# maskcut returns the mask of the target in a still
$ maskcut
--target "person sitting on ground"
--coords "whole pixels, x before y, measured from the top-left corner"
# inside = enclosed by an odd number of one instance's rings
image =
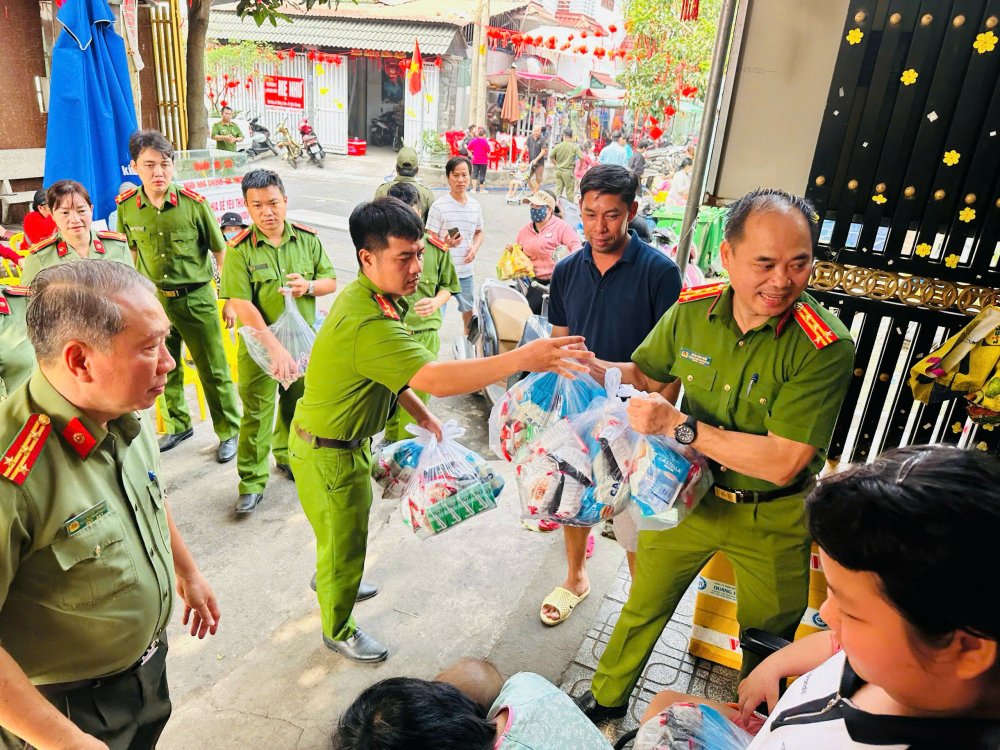
[[[31,205],[32,209],[25,217],[23,224],[23,230],[25,237],[25,244],[21,249],[26,249],[52,236],[56,232],[57,228],[47,203],[47,190],[40,189],[35,192]]]
[[[341,717],[333,742],[337,750],[612,750],[609,742],[575,705],[567,694],[536,673],[518,673],[506,681],[488,711],[474,698],[441,677],[434,681],[400,677],[386,679],[364,690]],[[493,666],[481,662],[481,669],[487,671]],[[467,671],[476,660],[465,660]],[[467,675],[459,675],[457,679],[468,680]]]
[[[739,705],[724,705],[675,693],[659,693],[650,704],[644,722],[675,701],[709,704],[733,722],[757,735],[748,750],[774,750],[787,747],[831,748],[920,747],[997,748],[1000,744],[1000,606],[996,597],[983,590],[981,573],[994,567],[993,543],[1000,534],[1000,499],[993,490],[1000,482],[1000,461],[982,452],[939,445],[895,449],[872,462],[823,479],[807,499],[808,527],[817,543],[829,593],[819,613],[832,630],[806,637],[769,656],[739,685]],[[778,699],[780,679],[804,674]],[[753,711],[765,700],[771,714],[765,723]]]
[[[558,247],[565,247],[570,254],[582,248],[582,242],[576,231],[562,219],[553,214],[558,203],[551,193],[543,190],[536,193],[528,199],[530,210],[530,221],[519,230],[514,243],[520,245],[527,256],[532,262],[535,279],[548,284],[556,263],[552,256]],[[541,314],[543,291],[531,285],[528,291],[527,298],[533,313],[537,315]]]

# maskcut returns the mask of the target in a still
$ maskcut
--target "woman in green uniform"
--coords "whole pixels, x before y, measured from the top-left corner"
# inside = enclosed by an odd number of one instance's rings
[[[53,236],[34,245],[25,259],[21,283],[27,287],[38,272],[59,263],[70,262],[85,258],[113,260],[134,268],[133,260],[124,235],[116,232],[92,230],[93,208],[88,191],[83,185],[72,180],[62,180],[53,184],[47,191],[47,201],[58,230]]]

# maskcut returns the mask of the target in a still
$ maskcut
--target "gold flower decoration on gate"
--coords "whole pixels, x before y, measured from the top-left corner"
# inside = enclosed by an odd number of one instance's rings
[[[859,28],[855,28],[850,31],[847,35],[846,40],[852,45],[858,44],[863,38],[864,34]]]
[[[992,52],[997,44],[998,38],[992,31],[986,31],[988,32],[978,34],[973,46],[977,50],[979,54],[983,54],[987,52]]]
[[[932,246],[927,243],[920,243],[915,249],[915,254],[920,257],[925,257],[929,256],[932,250]]]
[[[976,210],[967,207],[959,213],[959,219],[964,222],[968,223],[974,220],[976,216]]]
[[[947,267],[952,269],[957,268],[960,259],[960,255],[953,254],[945,257],[945,264]]]
[[[960,155],[956,150],[952,150],[945,153],[943,157],[943,162],[948,166],[953,166],[960,162]]]
[[[872,197],[872,201],[879,204],[883,204],[887,202],[885,195],[877,194]]]
[[[911,85],[917,81],[918,75],[917,71],[913,69],[908,70],[904,71],[900,79],[903,85],[907,86]]]

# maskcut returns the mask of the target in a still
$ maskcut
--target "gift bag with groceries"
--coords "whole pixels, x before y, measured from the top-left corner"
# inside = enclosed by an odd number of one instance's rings
[[[401,498],[400,508],[404,521],[421,539],[437,534],[473,516],[496,507],[495,499],[503,489],[504,482],[481,456],[456,442],[466,432],[453,420],[444,424],[440,443],[429,431],[415,425],[408,425],[406,429],[416,437],[384,447],[373,460],[373,477],[384,489],[383,497]]]
[[[492,408],[489,423],[489,445],[497,456],[511,462],[520,448],[550,425],[564,418],[584,412],[595,398],[606,395],[604,389],[587,373],[577,373],[574,379],[565,378],[555,373],[534,373],[516,383]]]
[[[631,429],[624,399],[647,395],[621,382],[621,372],[615,367],[606,372],[605,384],[607,396],[595,399],[587,410],[579,415],[558,421],[525,445],[517,460],[517,480],[524,518],[555,521],[567,525],[590,526],[618,514],[627,507],[638,517],[657,517],[658,529],[666,523],[661,517],[682,520],[692,510],[711,484],[707,461],[693,450],[663,436],[644,436]]]
[[[745,750],[750,744],[754,737],[737,726],[712,707],[690,703],[676,703],[642,725],[638,731],[634,743],[634,750],[673,750],[677,748],[705,750]]]
[[[507,246],[503,252],[497,264],[497,275],[499,280],[509,280],[522,277],[534,277],[533,263],[524,252],[522,246],[515,244]]]
[[[285,310],[267,330],[260,330],[247,326],[240,327],[239,332],[251,357],[264,371],[286,388],[299,378],[304,376],[309,360],[316,333],[301,314],[298,309],[290,289],[282,288],[285,299]],[[276,343],[290,355],[291,364],[273,361],[272,352]]]

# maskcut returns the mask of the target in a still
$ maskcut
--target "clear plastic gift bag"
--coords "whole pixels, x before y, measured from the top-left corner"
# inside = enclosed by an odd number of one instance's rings
[[[710,706],[677,702],[641,726],[634,741],[634,750],[746,750],[754,737],[731,722]]]
[[[665,436],[643,436],[632,469],[630,480],[633,502],[628,509],[639,530],[660,530],[676,526],[690,514],[710,489],[714,480],[706,458],[692,447],[682,445]]]
[[[415,459],[415,464],[399,496],[401,500],[400,508],[404,522],[421,538],[435,535],[473,516],[496,507],[495,499],[503,489],[504,482],[482,457],[456,442],[466,432],[453,419],[444,424],[440,443],[429,431],[412,424],[406,428],[415,438],[401,441],[380,451],[380,455],[405,455],[407,463]],[[384,472],[389,478],[396,472],[390,461]],[[397,480],[393,490],[400,485]],[[402,446],[393,451],[394,446]]]
[[[268,374],[286,388],[297,379],[304,376],[316,334],[298,310],[290,289],[282,288],[285,299],[285,310],[273,324],[265,331],[246,326],[239,327],[239,332],[252,359]],[[269,332],[290,356],[291,363],[273,363],[271,351],[265,342],[270,340]]]
[[[497,456],[509,462],[513,461],[519,449],[549,426],[565,417],[576,415],[586,410],[595,398],[606,395],[604,390],[588,373],[577,373],[575,379],[569,379],[554,373],[536,373],[528,376],[514,385],[492,408],[489,423],[489,445]]]

